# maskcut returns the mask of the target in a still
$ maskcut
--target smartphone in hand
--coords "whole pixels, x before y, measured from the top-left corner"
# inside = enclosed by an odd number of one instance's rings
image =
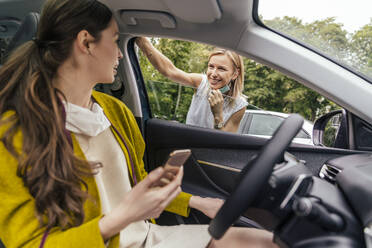
[[[160,179],[159,186],[163,186],[167,184],[173,180],[177,173],[180,167],[181,166],[185,163],[190,156],[191,154],[191,150],[189,149],[184,149],[182,150],[175,150],[169,154],[168,158],[164,165],[163,166],[165,170],[163,177]]]

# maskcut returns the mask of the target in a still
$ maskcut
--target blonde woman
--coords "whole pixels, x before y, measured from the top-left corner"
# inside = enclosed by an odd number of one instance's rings
[[[232,51],[221,49],[214,50],[209,56],[206,74],[194,73],[188,73],[176,67],[170,60],[154,47],[148,39],[143,37],[136,38],[136,43],[152,64],[159,72],[171,80],[184,85],[193,87],[197,89],[193,97],[186,119],[186,124],[210,128],[218,129],[231,132],[236,132],[248,104],[242,94],[244,77],[244,67],[242,59],[239,55]]]

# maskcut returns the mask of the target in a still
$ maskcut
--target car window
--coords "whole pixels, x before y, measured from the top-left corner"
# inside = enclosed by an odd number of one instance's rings
[[[256,135],[263,135],[272,136],[274,132],[279,126],[284,119],[284,118],[272,115],[254,114],[252,114],[252,118],[250,126],[248,130],[247,134]]]
[[[249,126],[241,133],[253,135],[272,136],[275,131],[279,126],[285,118],[285,117],[276,116],[268,112],[267,112],[263,114],[257,114],[253,113],[250,114],[251,118],[250,117]],[[311,136],[306,132],[302,128],[296,136],[296,138],[309,139],[311,139]],[[248,118],[248,114],[246,114],[245,118]],[[249,121],[247,120],[241,120],[244,121]]]
[[[333,60],[350,68],[367,79],[372,83],[372,1],[358,0],[351,1],[347,0],[330,0],[326,1],[318,0],[306,0],[302,1],[294,0],[259,0],[258,9],[258,15],[261,23],[310,47],[329,57]]]
[[[311,136],[302,129],[300,131],[296,136],[296,138],[311,139]]]
[[[253,118],[248,118],[246,113],[241,122],[237,133],[246,134],[248,129],[250,134],[255,134],[271,136],[277,127],[279,126],[285,115],[292,113],[297,113],[304,117],[310,124],[322,115],[340,107],[317,93],[278,71],[247,58],[243,58],[244,66],[244,88],[243,92],[248,102],[247,110],[253,110],[259,112],[264,115],[258,115]],[[197,89],[176,83],[164,76],[155,69],[140,49],[137,49],[138,56],[147,94],[149,100],[152,116],[153,117],[171,121],[176,121],[182,123],[186,123],[186,117],[193,97]],[[208,61],[208,55],[215,48],[208,45],[191,42],[160,38],[151,38],[152,44],[175,64],[180,69],[186,72],[205,74]],[[297,138],[311,139],[312,127],[309,129],[302,130],[297,136]],[[268,110],[278,114],[268,114]]]

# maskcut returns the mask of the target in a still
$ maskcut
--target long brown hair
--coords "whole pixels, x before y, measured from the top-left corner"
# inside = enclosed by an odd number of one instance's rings
[[[1,125],[9,126],[1,139],[8,151],[17,158],[19,163],[17,173],[23,180],[24,184],[35,199],[36,209],[36,215],[41,225],[45,225],[49,228],[55,226],[59,226],[63,228],[79,225],[83,222],[84,218],[83,204],[87,197],[87,186],[83,179],[84,176],[91,175],[91,167],[88,163],[77,158],[74,154],[69,138],[66,134],[63,108],[59,99],[57,90],[53,87],[53,79],[58,68],[71,54],[73,41],[81,30],[87,30],[99,42],[101,31],[107,28],[112,18],[112,13],[108,7],[95,0],[47,0],[42,11],[37,34],[34,40],[27,42],[12,53],[0,70],[0,105]],[[13,146],[14,137],[19,130],[22,132],[22,151]],[[4,113],[12,109],[16,114],[5,119]]]

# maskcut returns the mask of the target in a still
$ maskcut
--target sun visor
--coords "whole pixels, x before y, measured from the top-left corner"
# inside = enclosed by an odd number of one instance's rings
[[[217,20],[221,18],[222,15],[218,0],[162,0],[167,7],[169,8],[171,13],[175,16],[186,21],[196,23],[212,23]]]
[[[174,18],[170,15],[166,13],[161,12],[145,11],[126,10],[122,10],[120,14],[121,20],[127,25],[129,25],[134,26],[138,24],[137,20],[143,19],[155,21],[158,21],[163,28],[171,29],[176,28],[176,22]]]

